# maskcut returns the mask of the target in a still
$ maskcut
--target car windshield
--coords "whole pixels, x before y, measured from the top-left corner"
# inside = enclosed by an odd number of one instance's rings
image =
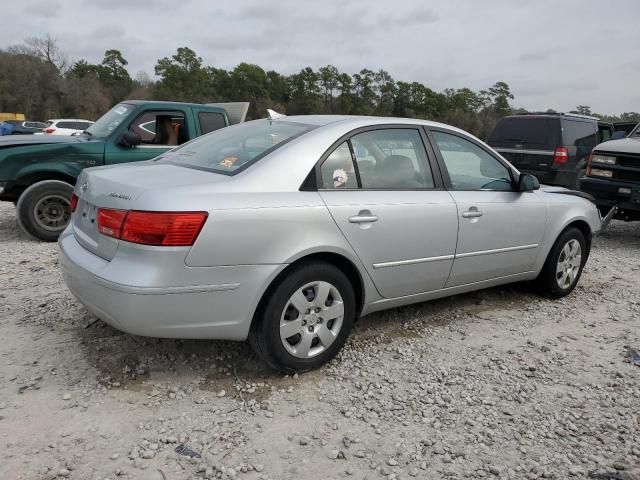
[[[230,175],[237,173],[243,170],[291,140],[311,130],[313,126],[301,123],[282,121],[265,120],[253,121],[229,127],[223,128],[189,142],[158,157],[156,161],[162,163],[170,163]]]
[[[130,104],[122,103],[114,107],[101,117],[93,124],[86,129],[86,133],[95,138],[107,138],[127,117],[129,111],[133,108]]]

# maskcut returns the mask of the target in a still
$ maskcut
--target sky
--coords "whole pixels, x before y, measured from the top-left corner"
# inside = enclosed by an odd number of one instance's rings
[[[20,0],[0,13],[0,49],[23,42],[24,38],[51,34],[71,59],[99,63],[106,49],[118,48],[129,62],[131,76],[142,70],[152,76],[157,59],[173,55],[178,47],[188,46],[201,56],[206,65],[229,69],[241,62],[255,63],[266,69],[288,74],[309,66],[316,69],[329,63],[352,75],[363,68],[387,70],[396,80],[420,82],[437,91],[466,87],[476,90],[487,88],[499,80],[508,83],[515,96],[513,106],[536,110],[551,108],[565,112],[579,105],[590,105],[595,113],[612,114],[640,110],[640,0],[478,0],[280,0],[276,1],[238,0]]]

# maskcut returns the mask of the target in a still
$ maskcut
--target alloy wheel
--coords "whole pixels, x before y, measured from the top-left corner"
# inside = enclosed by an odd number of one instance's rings
[[[298,358],[312,358],[327,350],[339,335],[344,320],[344,305],[342,297],[336,287],[329,282],[317,281],[306,284],[294,292],[285,305],[280,320],[280,337],[283,345],[290,354]]]
[[[569,288],[575,282],[581,267],[581,263],[582,259],[581,254],[581,246],[577,239],[570,239],[565,245],[560,252],[556,269],[556,280],[560,288],[565,289]]]

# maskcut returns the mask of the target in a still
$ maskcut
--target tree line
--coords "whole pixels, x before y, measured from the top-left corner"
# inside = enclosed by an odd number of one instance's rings
[[[100,64],[92,64],[84,60],[70,61],[52,37],[26,39],[24,44],[0,49],[0,112],[22,112],[30,119],[37,120],[56,117],[71,117],[96,119],[117,102],[127,99],[151,99],[203,103],[218,101],[250,101],[249,118],[261,118],[269,108],[288,114],[309,114],[313,113],[392,116],[430,119],[455,125],[485,139],[498,119],[513,112],[510,102],[514,97],[507,83],[498,82],[484,90],[474,91],[468,88],[448,89],[438,92],[418,82],[397,81],[386,71],[365,69],[353,74],[341,72],[331,64],[315,70],[308,66],[296,73],[287,75],[252,64],[241,63],[229,71],[204,64],[202,59],[189,47],[178,48],[175,54],[158,60],[154,70],[156,81],[142,71],[132,77],[127,69],[128,63],[120,51],[112,49],[106,51]],[[640,114],[631,112],[621,115],[625,119],[640,119]],[[578,110],[591,112],[588,106],[579,106]]]

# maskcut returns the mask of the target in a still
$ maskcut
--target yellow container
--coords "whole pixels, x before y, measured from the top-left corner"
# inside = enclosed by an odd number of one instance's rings
[[[18,113],[0,113],[0,123],[1,121],[10,120],[19,120],[23,121],[26,119],[24,114]]]

